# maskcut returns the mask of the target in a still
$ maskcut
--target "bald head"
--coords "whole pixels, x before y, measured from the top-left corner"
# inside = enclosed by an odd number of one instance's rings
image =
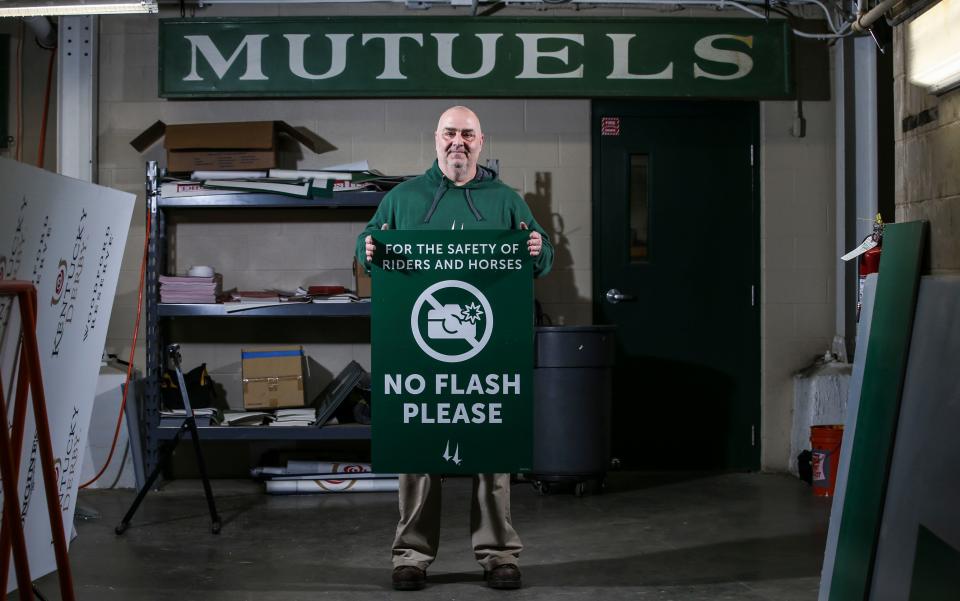
[[[480,124],[479,119],[475,113],[467,107],[458,105],[449,108],[441,114],[438,122],[437,131],[440,132],[447,122],[460,123],[466,121],[471,123],[479,134],[480,128]]]
[[[438,164],[443,174],[456,185],[462,185],[473,179],[476,174],[478,157],[482,149],[483,137],[478,116],[471,110],[463,106],[455,106],[446,110],[440,117],[435,135]]]

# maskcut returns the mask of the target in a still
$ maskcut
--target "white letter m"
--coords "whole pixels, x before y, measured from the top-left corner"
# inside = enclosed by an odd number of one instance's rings
[[[267,80],[261,69],[261,48],[263,39],[267,37],[267,34],[247,35],[246,34],[229,59],[225,59],[208,35],[191,35],[183,36],[191,43],[191,71],[182,81],[204,81],[197,73],[197,54],[199,50],[218,78],[222,80],[224,76],[243,51],[247,49],[247,67],[245,73],[238,79],[243,80]]]

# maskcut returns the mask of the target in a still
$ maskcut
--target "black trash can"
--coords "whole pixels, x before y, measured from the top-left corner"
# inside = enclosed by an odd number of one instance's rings
[[[534,457],[530,477],[538,490],[544,494],[550,490],[551,484],[571,483],[577,495],[602,488],[610,458],[612,375],[615,356],[615,326],[552,326],[536,328],[534,375]]]

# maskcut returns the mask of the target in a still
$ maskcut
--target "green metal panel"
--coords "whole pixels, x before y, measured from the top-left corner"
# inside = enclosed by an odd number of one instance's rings
[[[918,531],[911,584],[909,601],[941,601],[960,597],[960,550],[951,546],[920,524]]]
[[[389,473],[477,473],[530,471],[532,460],[532,413],[533,307],[532,266],[526,248],[527,231],[383,231],[374,236],[381,248],[373,260],[372,357],[372,458],[374,471]]]
[[[384,18],[343,17],[337,18],[252,18],[160,20],[159,89],[162,97],[349,97],[372,96],[399,97],[501,96],[526,97],[582,97],[629,96],[753,98],[786,98],[792,95],[790,36],[785,21],[766,22],[755,19],[457,18]]]
[[[866,600],[871,580],[892,454],[912,330],[927,226],[926,221],[886,225],[870,336],[867,351],[861,397],[850,461],[849,475],[829,597],[830,601]]]

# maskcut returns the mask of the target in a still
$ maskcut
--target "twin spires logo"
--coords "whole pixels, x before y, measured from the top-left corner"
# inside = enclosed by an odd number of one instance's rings
[[[78,296],[87,248],[86,222],[88,215],[83,208],[81,216],[77,225],[72,254],[69,259],[60,259],[57,276],[51,301],[51,306],[60,305],[60,311],[53,343],[52,356],[59,356],[60,349],[64,336],[73,322],[76,301]]]
[[[66,284],[67,274],[67,269],[68,265],[66,261],[62,259],[59,261],[57,275],[54,286],[54,292],[51,301],[51,305],[55,305],[59,303],[63,293],[64,288]]]

